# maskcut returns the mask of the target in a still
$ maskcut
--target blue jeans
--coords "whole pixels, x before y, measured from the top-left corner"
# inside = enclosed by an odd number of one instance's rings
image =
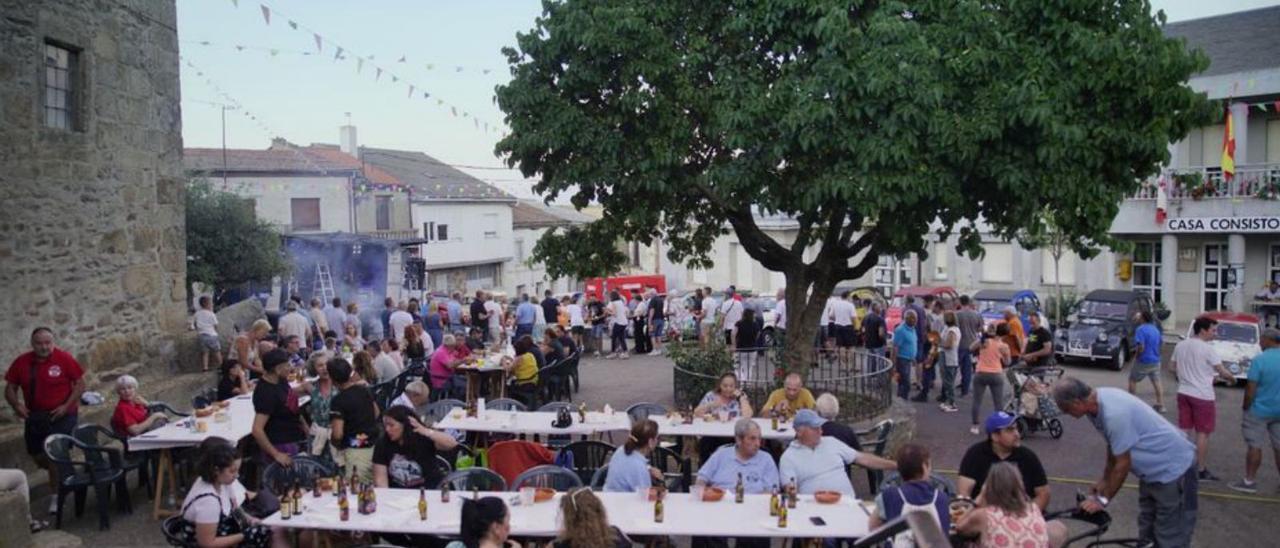
[[[533,324],[517,324],[515,331],[515,338],[518,339],[522,336],[527,335],[533,335]]]
[[[914,362],[914,358],[897,358],[895,361],[895,370],[899,376],[897,388],[897,397],[905,399],[909,398],[910,393],[912,372]]]
[[[962,345],[958,350],[961,382],[960,380],[960,394],[963,396],[970,393],[974,367],[971,351]]]

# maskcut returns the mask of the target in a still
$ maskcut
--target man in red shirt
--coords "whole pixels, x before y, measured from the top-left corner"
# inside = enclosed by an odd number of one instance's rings
[[[71,435],[77,423],[78,402],[85,387],[82,368],[71,354],[55,347],[53,333],[48,327],[38,327],[31,334],[32,351],[23,354],[13,361],[5,375],[6,382],[5,397],[20,418],[24,419],[24,434],[27,450],[37,464],[48,472],[51,485],[57,485],[56,472],[44,455],[44,441],[50,435],[56,433]],[[18,397],[21,389],[22,399]]]

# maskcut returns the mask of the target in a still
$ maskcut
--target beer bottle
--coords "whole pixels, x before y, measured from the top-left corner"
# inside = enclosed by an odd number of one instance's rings
[[[745,490],[742,473],[739,472],[735,489],[735,503],[743,503],[745,495]]]
[[[302,491],[299,483],[295,482],[293,493],[292,502],[294,506],[293,511],[294,516],[299,515],[303,512],[302,503]]]
[[[339,472],[335,473],[334,480],[334,489],[335,497],[340,497],[345,496],[346,492],[346,487],[342,475],[339,470]]]
[[[776,486],[771,493],[770,502],[770,516],[775,517],[779,514],[779,508],[781,505],[779,497],[779,490]]]
[[[313,488],[313,498],[318,498],[322,496],[321,488],[321,484],[322,478],[318,477],[314,479]]]
[[[794,477],[792,477],[788,486],[788,495],[786,507],[792,509],[796,508],[798,492],[796,481]]]
[[[344,522],[349,520],[349,504],[344,487],[343,492],[339,494],[338,504],[340,521]]]
[[[664,505],[663,498],[659,492],[659,496],[655,497],[654,510],[654,519],[655,523],[663,523],[664,517]]]
[[[778,415],[776,412],[772,414],[771,421],[771,426],[773,431],[779,431],[779,422]]]
[[[787,528],[788,512],[787,507],[783,506],[779,509],[777,526],[780,528]]]
[[[447,505],[450,501],[450,483],[444,483],[441,487],[441,502]]]
[[[367,488],[367,504],[368,508],[367,513],[371,514],[376,512],[377,508],[376,491],[373,485],[369,485]]]
[[[428,504],[425,497],[425,487],[420,487],[420,495],[418,503],[418,509],[420,521],[426,521],[428,517]]]
[[[292,506],[288,492],[286,491],[281,501],[280,509],[281,520],[289,520],[292,515]]]

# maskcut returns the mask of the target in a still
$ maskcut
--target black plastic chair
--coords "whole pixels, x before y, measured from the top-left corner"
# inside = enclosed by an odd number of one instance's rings
[[[310,489],[317,478],[332,477],[339,472],[332,462],[309,455],[300,454],[293,457],[291,466],[287,468],[281,466],[276,462],[271,462],[263,472],[261,485],[272,490],[275,494],[281,494],[283,489],[289,488],[296,484],[306,489]]]
[[[503,477],[490,469],[479,467],[472,467],[451,472],[442,479],[440,487],[447,485],[453,490],[465,492],[473,490],[490,491],[507,491],[507,486]]]
[[[374,400],[380,409],[384,411],[389,408],[392,401],[399,395],[397,392],[397,381],[394,379],[392,380],[374,385],[371,389]]]
[[[179,417],[187,417],[191,415],[191,413],[180,412],[164,402],[155,401],[157,402],[151,402],[147,407],[148,414],[153,413],[160,412]]]
[[[87,496],[87,488],[94,487],[100,530],[110,529],[108,508],[113,486],[125,477],[119,450],[85,444],[66,434],[54,434],[45,439],[44,451],[49,460],[57,469],[59,480],[56,495],[55,526],[60,529],[66,493],[75,493],[75,512],[77,517],[82,515]],[[122,490],[119,494],[122,508],[127,512],[132,512],[127,490]],[[79,449],[85,456],[85,460],[75,460],[72,455],[72,449]]]
[[[524,412],[528,410],[526,405],[516,400],[508,398],[501,398],[486,402],[485,407],[488,410],[511,411]]]
[[[893,420],[887,419],[878,423],[869,429],[861,431],[855,433],[865,449],[878,456],[884,456],[889,438],[895,425]],[[880,485],[884,480],[884,475],[882,471],[873,469],[867,469],[869,489],[872,495],[877,494]]]
[[[561,453],[570,453],[573,458],[573,471],[579,478],[583,484],[589,484],[596,470],[607,465],[611,454],[616,450],[614,446],[604,442],[595,440],[584,440],[571,443],[560,449]]]
[[[553,401],[544,404],[536,410],[540,412],[557,412],[561,409],[567,409],[573,412],[574,408],[572,402],[560,401]]]
[[[566,491],[573,488],[582,487],[584,483],[577,474],[562,467],[554,465],[540,465],[527,470],[517,476],[509,490],[516,491],[523,487],[538,487],[551,488],[557,491]]]
[[[664,415],[669,412],[666,407],[660,404],[648,402],[640,402],[627,407],[626,412],[630,418],[633,424],[641,420],[647,419],[653,415]]]
[[[424,414],[424,419],[430,423],[435,423],[444,419],[453,408],[466,409],[466,403],[460,400],[454,399],[442,399],[428,405]]]
[[[575,352],[565,359],[565,370],[568,378],[572,384],[572,389],[573,393],[579,392],[580,383],[579,380],[579,372],[580,352]]]
[[[594,491],[603,491],[605,482],[606,482],[608,473],[608,467],[606,464],[595,471],[588,486]]]
[[[443,472],[447,475],[453,471],[453,465],[448,459],[441,455],[437,454],[435,458],[440,469]]]
[[[567,401],[571,399],[570,380],[568,369],[569,359],[564,359],[553,363],[539,370],[538,376],[539,388],[539,396],[542,401]]]
[[[678,452],[670,448],[658,446],[649,457],[650,464],[662,472],[664,476],[664,482],[670,492],[687,492],[692,482],[692,464],[690,459],[682,457]]]
[[[79,425],[73,432],[73,436],[82,443],[93,446],[112,448],[113,441],[119,443],[122,456],[122,466],[126,476],[131,471],[137,471],[139,487],[143,487],[149,496],[151,495],[150,469],[152,465],[152,452],[128,452],[128,444],[127,439],[98,424],[87,423]],[[122,477],[119,487],[127,490],[127,481]]]

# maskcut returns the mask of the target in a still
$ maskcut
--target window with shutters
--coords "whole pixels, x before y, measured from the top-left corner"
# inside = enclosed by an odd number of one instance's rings
[[[321,230],[320,198],[293,198],[291,201],[291,227],[293,231],[317,231]]]
[[[376,196],[376,230],[385,231],[391,229],[391,196]]]
[[[437,224],[436,227],[436,240],[441,241],[448,241],[448,224]]]

